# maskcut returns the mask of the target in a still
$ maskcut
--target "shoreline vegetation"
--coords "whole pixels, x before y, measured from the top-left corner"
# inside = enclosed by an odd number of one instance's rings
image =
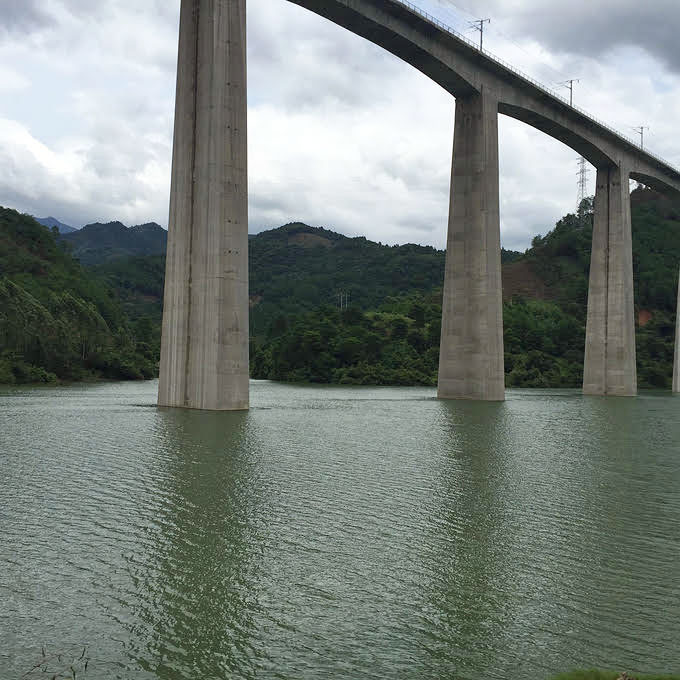
[[[437,380],[444,251],[416,245],[389,246],[294,222],[250,237],[250,362],[252,378],[304,383],[369,385],[435,385]],[[0,384],[72,383],[81,381],[146,379],[158,376],[166,234],[157,224],[128,228],[119,223],[90,225],[64,236],[11,209],[0,208]],[[564,216],[546,236],[536,236],[526,253],[502,250],[506,387],[580,387],[582,378],[592,219],[592,199],[584,200],[576,213]],[[678,261],[680,257],[680,205],[646,189],[635,189],[632,197],[638,387],[669,389],[672,372]]]
[[[0,384],[68,382],[96,379],[140,379],[154,377],[157,370],[153,348],[144,344],[138,325],[125,314],[112,290],[80,265],[57,240],[56,234],[29,217],[12,210],[0,208]]]

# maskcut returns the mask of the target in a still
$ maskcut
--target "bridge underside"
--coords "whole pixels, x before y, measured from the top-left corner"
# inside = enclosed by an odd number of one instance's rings
[[[503,341],[498,180],[498,113],[515,117],[567,144],[596,166],[597,173],[583,387],[586,394],[628,396],[636,393],[631,222],[628,177],[655,188],[680,194],[679,173],[395,0],[291,0],[378,44],[422,71],[457,98],[440,353],[438,396],[496,401],[504,398]],[[171,195],[159,389],[159,405],[217,410],[248,409],[248,296],[247,227],[246,62],[245,0],[182,0],[181,11]],[[673,389],[680,392],[680,318],[679,314]]]

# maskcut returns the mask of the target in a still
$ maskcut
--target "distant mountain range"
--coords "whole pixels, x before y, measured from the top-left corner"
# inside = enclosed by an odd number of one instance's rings
[[[116,259],[139,256],[160,255],[165,253],[167,242],[167,231],[154,222],[129,227],[118,221],[107,223],[95,223],[86,225],[81,229],[61,234],[61,240],[69,245],[73,256],[86,266],[91,266],[105,263]]]
[[[64,234],[73,232],[78,230],[76,228],[71,226],[63,223],[51,216],[50,217],[40,218],[35,218],[37,222],[49,228],[57,227],[60,234]]]

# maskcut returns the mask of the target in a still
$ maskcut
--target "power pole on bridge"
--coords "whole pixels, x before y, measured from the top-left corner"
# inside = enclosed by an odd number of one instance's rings
[[[638,126],[631,128],[634,130],[640,135],[640,148],[644,150],[644,129],[649,130],[649,126]]]
[[[479,46],[480,51],[483,51],[483,41],[484,23],[490,23],[491,19],[487,18],[485,19],[480,19],[475,21],[469,22],[470,27],[480,32],[480,48]]]
[[[573,84],[581,81],[578,79],[570,79],[559,83],[559,84],[569,89],[570,93],[570,97],[569,102],[570,106],[573,106]]]

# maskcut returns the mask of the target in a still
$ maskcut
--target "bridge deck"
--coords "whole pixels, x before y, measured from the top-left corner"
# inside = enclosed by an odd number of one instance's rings
[[[669,190],[680,193],[680,171],[662,158],[643,149],[630,138],[576,106],[571,105],[565,97],[478,46],[454,29],[408,0],[288,0],[316,13],[381,46],[419,69],[456,97],[478,90],[481,83],[495,83],[503,92],[499,99],[499,112],[523,121],[565,143],[598,167],[618,164],[624,158],[632,177],[661,190]]]
[[[482,50],[472,41],[431,14],[427,12],[408,0],[387,0],[404,6],[412,12],[450,35],[456,40],[462,43],[461,47],[475,51],[487,70],[495,72],[520,87],[536,90],[547,97],[556,106],[567,109],[586,119],[591,125],[595,126],[602,135],[610,135],[620,144],[626,147],[628,151],[639,153],[652,165],[658,164],[659,169],[674,173],[680,177],[680,170],[663,158],[642,148],[631,138],[581,108],[570,103],[566,97],[523,72],[501,58],[486,50]]]

